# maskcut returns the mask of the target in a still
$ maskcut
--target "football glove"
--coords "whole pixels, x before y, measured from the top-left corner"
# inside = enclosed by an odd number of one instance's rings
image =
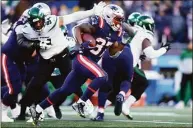
[[[143,61],[146,59],[146,55],[142,54],[144,55],[140,55],[140,60]]]
[[[97,4],[95,2],[93,9],[95,15],[101,16],[104,8],[106,5],[106,3],[102,1]]]
[[[163,41],[160,48],[165,48],[166,50],[166,52],[170,50],[171,48],[170,43],[163,43]]]

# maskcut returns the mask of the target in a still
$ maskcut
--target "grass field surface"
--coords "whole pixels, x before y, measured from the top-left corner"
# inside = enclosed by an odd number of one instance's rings
[[[148,127],[146,128],[155,127],[175,127],[173,128],[180,127],[192,127],[192,109],[188,108],[178,110],[170,107],[151,107],[131,108],[133,117],[134,115],[134,120],[129,120],[122,115],[120,116],[115,116],[113,112],[113,107],[110,107],[106,109],[104,122],[95,122],[88,120],[90,119],[85,119],[80,117],[73,111],[71,107],[61,107],[62,113],[63,113],[63,117],[61,120],[53,119],[46,117],[44,121],[40,122],[40,126],[37,126],[39,127],[63,127],[61,128],[67,127],[65,128],[74,127],[110,127],[108,128],[117,127],[121,128],[124,127]],[[18,122],[10,123],[1,123],[1,127],[3,128],[5,127],[9,128],[14,127],[37,127],[31,124],[33,123],[27,123],[24,121],[16,121]]]

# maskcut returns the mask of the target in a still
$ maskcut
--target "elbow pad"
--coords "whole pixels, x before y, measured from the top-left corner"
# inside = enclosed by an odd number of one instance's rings
[[[148,47],[143,50],[144,53],[147,57],[148,58],[152,59],[155,58],[159,57],[166,53],[166,49],[165,48],[161,48],[157,50],[153,50],[155,49],[151,46]]]

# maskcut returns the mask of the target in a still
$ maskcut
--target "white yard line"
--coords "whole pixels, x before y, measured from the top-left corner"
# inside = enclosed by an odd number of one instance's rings
[[[178,114],[171,112],[155,112],[157,113],[149,112],[132,112],[131,114],[135,116],[159,116],[157,117],[161,116],[159,117],[163,116],[178,117],[192,117],[192,115],[190,114]],[[64,115],[78,115],[73,111],[69,112],[65,111],[61,113]],[[114,115],[114,113],[110,112],[105,112],[105,115],[109,115],[110,116]]]
[[[140,122],[140,123],[159,123],[159,124],[182,124],[183,125],[183,124],[189,124],[192,125],[192,123],[184,123],[184,122],[161,122],[161,121],[140,121],[140,120],[113,120],[113,121],[117,121],[117,122],[137,122],[137,123]],[[109,120],[109,121],[112,121],[112,120]],[[108,121],[108,120],[107,120]]]

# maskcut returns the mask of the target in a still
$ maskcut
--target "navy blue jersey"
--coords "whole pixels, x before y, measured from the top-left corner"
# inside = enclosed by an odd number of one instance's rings
[[[122,30],[118,31],[113,31],[112,29],[106,21],[101,17],[97,16],[93,16],[92,18],[91,16],[89,23],[93,26],[95,27],[96,31],[92,35],[96,40],[96,46],[97,48],[93,50],[90,50],[90,56],[94,61],[98,61],[101,57],[106,48],[107,48],[111,45],[116,42],[121,43],[122,37],[121,39],[122,34]]]
[[[11,35],[10,35],[8,40],[7,41],[1,48],[1,52],[5,54],[13,60],[17,62],[21,62],[26,61],[31,58],[31,56],[33,52],[33,50],[32,49],[28,49],[20,46],[18,45],[17,40],[16,30],[18,26],[23,25],[25,24],[25,20],[24,22],[22,18],[21,20],[20,20],[16,23],[15,24],[12,30]]]

